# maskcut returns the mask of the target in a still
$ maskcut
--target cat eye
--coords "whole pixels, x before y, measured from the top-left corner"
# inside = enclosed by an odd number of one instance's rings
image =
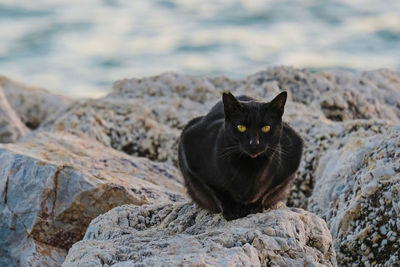
[[[246,130],[246,126],[242,125],[237,125],[237,130],[240,132],[245,132]]]
[[[261,129],[262,132],[265,133],[269,132],[270,130],[270,126],[266,125],[267,126],[263,126]]]

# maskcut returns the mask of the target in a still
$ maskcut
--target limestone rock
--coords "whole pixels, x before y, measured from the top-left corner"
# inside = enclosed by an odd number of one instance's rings
[[[193,204],[181,204],[177,205],[149,205],[138,207],[127,205],[115,208],[107,213],[93,220],[87,231],[83,240],[77,243],[71,248],[63,266],[97,266],[101,265],[116,266],[247,266],[336,266],[335,253],[333,249],[331,237],[324,221],[312,214],[300,209],[282,207],[263,213],[255,214],[233,221],[226,221],[220,214],[214,215],[199,209]]]
[[[400,133],[400,126],[382,125],[378,127],[373,124],[366,127],[369,123],[354,123],[351,128],[345,127],[344,135],[338,137],[320,159],[315,174],[316,183],[310,199],[309,210],[316,213],[326,220],[334,239],[339,264],[345,266],[357,262],[362,262],[369,266],[376,264],[383,266],[397,266],[400,262]]]
[[[186,114],[178,114],[182,119],[186,119],[187,113],[192,114],[193,110],[203,114],[207,112],[209,107],[221,98],[221,92],[229,90],[236,94],[245,94],[261,99],[270,99],[280,91],[286,89],[289,93],[289,100],[303,104],[317,112],[322,110],[326,117],[335,121],[340,121],[354,119],[382,119],[396,123],[400,121],[400,73],[386,69],[363,72],[335,71],[312,73],[305,69],[297,69],[289,67],[275,67],[249,76],[242,80],[234,80],[224,77],[207,78],[171,73],[166,73],[152,77],[140,79],[127,79],[115,82],[113,92],[109,96],[145,99],[147,105],[154,107],[163,99],[178,109],[186,110]],[[184,99],[194,103],[189,109],[175,101],[178,95],[180,100]],[[165,116],[161,111],[158,116]],[[174,117],[172,121],[181,120]],[[200,108],[196,103],[202,104]],[[183,125],[188,121],[184,120]],[[173,101],[168,101],[171,97]]]
[[[346,71],[332,71],[321,74],[332,83],[329,91],[324,94],[320,101],[321,107],[326,116],[331,119],[340,121],[351,119],[383,119],[392,123],[400,123],[400,72],[393,71],[386,69],[380,69],[374,71],[358,72],[354,73]]]
[[[11,143],[17,141],[21,137],[28,133],[29,131],[21,121],[15,112],[11,107],[8,102],[0,85],[0,143]]]
[[[0,265],[3,266],[55,266],[61,266],[68,252],[64,249],[45,244],[35,240],[35,239],[27,237],[18,240],[19,244],[11,247],[9,251],[4,250],[6,254],[10,253],[10,255],[16,255],[12,261],[9,257],[0,257]],[[0,254],[4,254],[2,249],[0,249]]]
[[[166,73],[152,77],[140,79],[127,79],[115,82],[112,93],[107,96],[107,98],[125,98],[139,100],[147,106],[151,108],[155,119],[161,123],[177,128],[181,130],[189,120],[201,115],[205,115],[213,105],[222,99],[222,92],[226,91],[230,91],[236,95],[241,95],[245,94],[254,98],[266,101],[272,100],[282,89],[278,83],[270,82],[269,72],[260,72],[241,80],[233,80],[226,77],[203,78],[194,76],[171,73]],[[319,119],[323,114],[318,106],[305,105],[297,100],[293,93],[289,91],[289,101],[294,101],[289,103],[285,112],[285,120],[291,120],[302,117],[303,120],[312,119]]]
[[[43,193],[39,200],[49,196],[54,197],[55,187],[52,178],[57,171],[63,176],[79,177],[90,184],[90,188],[83,187],[77,194],[84,196],[106,183],[106,192],[119,189],[109,189],[110,180],[122,188],[135,188],[122,196],[134,203],[141,195],[146,200],[140,203],[172,202],[182,199],[183,188],[175,168],[168,164],[158,165],[145,160],[130,157],[111,148],[156,161],[177,164],[177,145],[181,129],[190,119],[205,114],[221,97],[221,93],[228,90],[237,95],[245,94],[268,101],[283,89],[289,92],[284,118],[305,139],[305,151],[288,204],[293,206],[307,208],[325,218],[333,235],[340,265],[348,265],[363,261],[367,264],[396,265],[399,257],[393,249],[398,249],[400,222],[398,218],[398,166],[399,146],[398,128],[392,126],[400,124],[400,73],[386,69],[364,72],[332,71],[313,73],[307,70],[287,67],[277,67],[253,74],[241,80],[235,80],[224,77],[205,78],[171,73],[140,79],[128,79],[116,82],[112,93],[101,99],[77,101],[55,116],[40,115],[40,128],[33,132],[39,136],[23,144],[8,146],[1,152],[10,155],[6,162],[29,159],[35,162],[23,166],[37,166],[36,161],[45,162],[36,173],[43,174],[37,185]],[[211,265],[216,261],[208,254],[215,250],[222,263],[244,259],[250,263],[265,252],[249,240],[249,245],[240,242],[240,248],[233,246],[229,248],[216,245],[213,236],[225,240],[221,233],[232,236],[229,232],[224,232],[223,228],[237,227],[234,222],[223,222],[221,217],[205,214],[187,205],[180,208],[166,205],[154,208],[172,215],[182,209],[187,216],[193,213],[194,222],[189,228],[173,220],[182,229],[176,237],[187,245],[180,249],[189,255],[188,262],[203,262]],[[71,251],[68,262],[73,259],[80,262],[80,244],[92,244],[87,257],[83,261],[98,263],[97,253],[107,252],[102,260],[121,266],[133,265],[127,255],[132,255],[133,260],[155,263],[154,255],[148,254],[150,244],[156,244],[156,252],[175,263],[177,259],[159,252],[163,244],[153,243],[144,245],[144,235],[149,234],[153,239],[153,230],[169,236],[171,229],[146,220],[155,212],[132,208],[127,214],[138,214],[140,229],[121,228],[110,222],[110,233],[117,232],[115,241],[112,234],[97,239],[89,235]],[[64,243],[67,235],[59,238],[53,229],[71,227],[68,233],[75,232],[75,218],[69,217],[60,223],[62,211],[45,219],[36,211],[25,228],[4,208],[5,228],[15,225],[32,233],[26,241],[29,251],[19,258],[21,262],[43,259],[59,263],[67,246],[56,246],[33,230],[48,224],[49,238],[56,237]],[[129,170],[129,162],[146,167],[144,177],[160,177],[153,186],[151,180],[140,180],[136,175],[122,174],[133,172],[134,166]],[[188,236],[190,230],[201,224],[210,225],[213,235],[204,231],[204,238]],[[144,248],[135,253],[123,234],[126,229],[129,238],[133,231]],[[31,114],[35,108],[24,108],[8,90],[10,104],[21,114]],[[262,260],[282,263],[288,252],[282,248]],[[260,215],[251,215],[241,223],[257,225]],[[113,198],[113,205],[91,212],[83,211],[94,216],[120,203]],[[39,258],[37,251],[58,251]],[[72,194],[68,186],[57,183],[58,188]],[[50,210],[51,202],[38,201]],[[90,218],[83,215],[83,225],[87,226]],[[9,166],[1,160],[0,171]],[[191,245],[202,253],[196,254],[190,250]],[[81,212],[89,206],[85,204],[76,209]],[[21,115],[24,122],[30,125],[30,120]],[[90,160],[83,160],[80,154],[87,155]],[[148,169],[155,171],[154,175],[148,175]],[[102,175],[96,174],[97,167],[101,169]],[[104,229],[111,218],[102,223]],[[40,206],[36,204],[21,212]],[[0,240],[8,240],[9,236],[2,236]],[[13,245],[12,249],[18,252],[19,248]],[[162,189],[173,184],[174,188]],[[80,238],[72,239],[69,245]],[[215,225],[208,221],[218,221]],[[60,222],[56,227],[53,221]]]
[[[305,148],[295,184],[288,200],[288,205],[306,208],[320,216],[326,220],[333,236],[339,265],[348,266],[356,262],[363,262],[370,265],[377,264],[383,266],[392,266],[400,263],[398,252],[400,246],[394,242],[398,235],[397,219],[398,215],[395,210],[399,201],[397,194],[399,179],[399,169],[395,166],[400,166],[399,127],[391,125],[384,121],[364,120],[350,120],[343,122],[322,122],[301,124],[296,127],[305,139]],[[385,176],[384,186],[375,178],[369,181],[369,172],[373,173],[382,171]],[[384,237],[382,233],[389,235]]]
[[[152,77],[140,79],[128,79],[117,81],[114,85],[112,96],[117,97],[127,97],[147,100],[146,105],[155,106],[159,99],[169,99],[177,96],[181,99],[187,99],[192,102],[204,104],[199,110],[198,105],[191,106],[191,110],[197,110],[203,114],[208,111],[209,106],[219,100],[222,92],[229,90],[236,94],[245,94],[261,99],[270,99],[280,91],[286,89],[289,93],[289,100],[303,104],[317,112],[321,109],[326,117],[335,121],[340,121],[354,119],[382,119],[395,123],[400,121],[400,73],[386,69],[363,72],[335,71],[312,73],[305,69],[297,69],[289,67],[275,67],[249,76],[242,80],[234,80],[224,77],[206,78],[170,73],[166,73]],[[171,101],[172,106],[180,106]]]
[[[335,146],[332,145],[340,139],[343,143],[349,136],[355,132],[363,133],[366,135],[371,135],[382,134],[388,125],[385,121],[379,120],[351,120],[342,122],[338,122],[322,120],[316,120],[311,122],[302,122],[294,123],[293,127],[298,131],[303,138],[305,144],[301,163],[299,167],[292,191],[287,203],[288,205],[307,209],[308,205],[308,201],[314,189],[315,183],[317,179],[316,171],[320,163],[321,157],[325,155],[327,150],[329,150]]]
[[[353,119],[381,119],[396,123],[400,123],[400,72],[393,71],[386,69],[362,72],[336,71],[332,71],[313,73],[305,69],[297,69],[289,67],[276,67],[255,74],[251,76],[260,86],[269,87],[273,86],[291,92],[293,101],[320,108],[327,118],[336,121],[341,121]]]
[[[124,152],[138,156],[146,157],[152,160],[161,161],[177,162],[176,152],[180,130],[162,124],[156,120],[151,110],[146,103],[129,99],[119,98],[106,98],[104,99],[79,101],[72,105],[68,111],[54,120],[47,121],[40,130],[63,132],[68,132],[80,136],[85,136],[97,140],[105,145]]]
[[[301,121],[292,123],[293,128],[297,130],[302,137],[304,141],[303,156],[293,184],[292,189],[287,201],[287,205],[307,209],[308,205],[308,201],[313,191],[316,179],[315,174],[316,169],[318,166],[320,158],[331,145],[344,129],[343,124],[341,123],[319,120],[308,122]]]
[[[0,266],[24,265],[45,265],[56,266],[60,264],[68,248],[82,238],[87,227],[92,219],[116,206],[128,203],[138,205],[153,203],[170,203],[184,200],[184,190],[180,175],[174,167],[161,163],[154,163],[144,158],[135,158],[108,148],[93,140],[83,139],[67,134],[40,133],[34,138],[28,141],[16,144],[0,145]]]
[[[77,102],[65,113],[46,123],[42,130],[65,131],[75,134],[84,134],[118,150],[122,150],[129,154],[143,156],[153,160],[177,163],[177,147],[180,131],[190,119],[206,114],[213,105],[221,99],[221,92],[230,90],[237,95],[245,94],[268,101],[280,91],[286,89],[289,93],[289,101],[283,118],[290,123],[323,121],[328,119],[336,121],[355,119],[381,119],[393,123],[400,122],[400,91],[400,74],[387,70],[355,73],[347,72],[330,72],[312,73],[307,70],[301,70],[288,67],[277,67],[251,75],[242,80],[234,80],[224,77],[207,78],[171,73],[166,73],[152,77],[140,79],[127,79],[115,82],[113,92],[101,99]]]
[[[72,101],[66,97],[52,93],[44,89],[23,84],[1,75],[0,76],[0,87],[2,87],[7,98],[11,106],[16,112],[24,124],[31,129],[35,129],[45,120],[58,112],[67,108]]]

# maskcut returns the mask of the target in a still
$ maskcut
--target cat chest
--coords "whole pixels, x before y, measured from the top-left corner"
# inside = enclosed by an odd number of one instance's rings
[[[246,203],[253,203],[262,198],[262,197],[267,191],[271,183],[272,178],[269,172],[263,169],[258,171],[248,172],[244,174],[236,175],[232,177],[232,189],[231,193],[233,197],[241,202]]]

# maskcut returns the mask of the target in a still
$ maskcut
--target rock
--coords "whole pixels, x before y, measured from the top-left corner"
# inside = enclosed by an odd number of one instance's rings
[[[60,111],[65,109],[73,101],[66,97],[52,93],[44,89],[23,84],[1,75],[0,76],[0,87],[2,87],[7,98],[11,106],[16,112],[24,124],[31,129],[37,128],[43,121]]]
[[[293,101],[302,103],[308,106],[318,106],[329,120],[340,121],[354,119],[381,119],[396,123],[400,123],[400,93],[398,89],[400,86],[400,72],[393,71],[386,69],[362,72],[336,71],[332,71],[313,73],[305,69],[296,69],[289,67],[276,67],[253,75],[258,77],[257,83],[267,86],[273,84],[282,90],[286,90],[291,92]]]
[[[400,92],[398,89],[400,85],[400,72],[393,71],[386,69],[379,70],[353,73],[346,71],[331,71],[323,74],[331,83],[331,91],[336,94],[332,101],[327,101],[332,93],[328,92],[320,102],[323,111],[327,117],[333,120],[364,119],[383,119],[392,123],[400,123]]]
[[[303,156],[293,184],[292,189],[287,201],[287,205],[307,209],[308,205],[308,200],[313,191],[315,183],[315,172],[320,158],[323,154],[331,145],[337,137],[339,133],[343,131],[343,127],[341,123],[331,122],[327,122],[323,123],[321,119],[320,121],[308,122],[300,122],[292,125],[299,133],[302,137],[304,141]]]
[[[394,266],[400,264],[400,242],[399,244],[400,229],[396,224],[400,214],[400,128],[388,125],[377,126],[369,121],[370,127],[365,127],[368,123],[355,122],[351,127],[345,127],[344,133],[336,137],[334,141],[320,159],[315,174],[316,183],[310,199],[309,210],[319,215],[327,221],[334,240],[339,265],[346,266],[356,262],[365,262],[374,266],[373,262],[382,266]]]
[[[24,247],[30,252],[15,255],[14,262],[50,262],[58,265],[69,246],[80,239],[91,218],[117,205],[124,203],[168,203],[182,200],[184,194],[179,175],[171,164],[177,165],[177,145],[181,130],[190,119],[203,115],[221,98],[221,93],[228,90],[237,95],[245,94],[267,101],[283,89],[289,92],[284,118],[305,140],[304,155],[287,205],[306,208],[325,219],[332,234],[340,265],[351,265],[361,261],[371,265],[397,265],[399,260],[398,245],[400,224],[398,192],[399,154],[398,134],[400,119],[400,73],[386,69],[364,72],[331,71],[315,73],[306,70],[287,67],[277,67],[253,74],[241,80],[234,80],[224,77],[205,78],[171,73],[140,79],[129,79],[117,81],[109,95],[100,99],[79,100],[58,112],[54,107],[55,116],[41,115],[39,128],[24,137],[25,143],[5,146],[0,155],[0,177],[4,180],[0,187],[4,189],[10,168],[17,168],[21,159],[26,174],[11,173],[16,182],[42,193],[37,199],[21,206],[17,217],[6,206],[2,211],[2,226],[0,250],[1,265],[7,265],[12,260],[1,256]],[[144,236],[155,237],[156,230],[169,238],[174,224],[182,228],[174,238],[183,244],[182,253],[189,254],[188,263],[198,262],[212,265],[216,261],[208,255],[213,255],[223,263],[240,261],[257,265],[256,258],[280,265],[289,265],[283,261],[292,252],[282,248],[282,239],[269,239],[268,247],[280,248],[272,252],[256,245],[253,241],[230,247],[219,245],[218,240],[236,240],[243,237],[240,230],[264,220],[263,215],[257,214],[239,220],[245,227],[241,228],[233,222],[225,222],[217,215],[209,215],[187,205],[181,207],[162,204],[158,208],[135,208],[127,214],[137,214],[136,230],[120,225],[132,223],[119,214],[120,222],[110,223],[108,218],[104,222],[98,238],[88,234],[86,239],[72,248],[66,264],[72,260],[98,264],[96,253],[105,253],[102,259],[105,263],[115,262],[117,266],[130,266],[132,259],[141,262],[157,263],[155,256],[147,252],[153,250],[175,263],[183,259],[164,254],[161,243],[144,243]],[[164,210],[169,214],[180,212],[188,216],[193,213],[193,224],[187,228],[181,219],[172,219],[173,225],[164,224],[166,219],[151,219],[151,209]],[[93,209],[90,200],[79,206],[79,196],[93,196],[93,199],[110,199],[110,206]],[[47,104],[27,109],[12,99],[17,99],[9,89],[6,93],[10,103],[20,114],[32,114],[31,110],[39,109]],[[63,176],[80,177],[70,181],[83,181],[77,192],[70,191],[69,184],[54,183],[54,175],[58,182]],[[285,244],[303,246],[314,253],[314,245],[294,238],[294,232],[283,237],[292,238]],[[59,206],[43,199],[55,199],[55,192],[65,192],[71,202],[61,198]],[[144,248],[135,253],[133,245],[125,239],[124,230],[127,237],[135,238]],[[204,231],[204,235],[188,235],[202,224],[210,228],[210,232]],[[276,225],[259,230],[261,236],[274,236]],[[78,219],[72,216],[64,218],[69,206],[80,214]],[[26,184],[19,181],[27,175],[42,177]],[[99,189],[109,192],[119,192],[119,197],[100,196]],[[137,156],[142,156],[160,163],[130,157],[113,149]],[[81,244],[89,244],[87,258],[82,257]],[[26,230],[29,235],[22,234],[23,230],[12,236],[9,227]],[[136,169],[144,167],[144,175],[128,175]],[[312,255],[307,262],[301,262],[301,266],[316,264]],[[21,115],[23,122],[32,127],[35,123]],[[278,233],[283,233],[297,223],[289,223]],[[301,218],[314,215],[293,209],[289,212],[306,214]],[[296,265],[301,254],[296,252],[292,258]],[[224,228],[237,231],[238,235],[224,232]],[[335,264],[331,256],[320,260]],[[18,190],[11,196],[28,196]],[[265,216],[278,216],[271,210]],[[160,177],[154,183],[149,177]],[[18,247],[16,240],[24,240],[22,244]],[[320,256],[329,250],[322,249]],[[9,249],[3,244],[12,244]],[[57,199],[64,194],[57,193]],[[104,202],[94,201],[98,205]]]
[[[282,207],[263,213],[254,214],[238,220],[226,221],[220,214],[214,215],[198,209],[194,204],[185,204],[149,205],[138,207],[131,205],[120,206],[93,220],[88,229],[83,240],[77,243],[71,248],[63,266],[97,266],[101,265],[114,266],[243,266],[336,266],[335,253],[332,247],[331,237],[324,221],[312,214],[300,209]],[[141,217],[145,218],[143,223]]]
[[[400,122],[400,93],[398,89],[400,85],[400,73],[386,69],[363,72],[335,71],[312,73],[305,69],[297,69],[289,67],[275,67],[249,76],[242,80],[234,80],[224,77],[206,78],[170,73],[165,73],[158,76],[140,79],[127,79],[115,82],[113,92],[109,96],[120,97],[126,97],[147,100],[146,104],[153,107],[160,103],[159,99],[169,99],[179,96],[180,101],[186,99],[191,102],[203,104],[202,106],[192,105],[186,110],[190,114],[194,110],[203,114],[208,111],[209,106],[220,100],[221,92],[229,90],[236,94],[245,94],[261,99],[270,99],[280,91],[286,89],[289,93],[289,99],[295,102],[303,104],[317,112],[322,111],[327,118],[336,121],[355,119],[382,119],[396,123]],[[180,108],[174,101],[166,101],[172,106]],[[179,114],[181,118],[186,119],[186,114]],[[180,121],[179,117],[173,119]],[[187,120],[185,120],[181,126],[185,124]]]
[[[180,174],[174,167],[161,163],[155,163],[143,158],[135,158],[108,148],[95,141],[61,133],[40,133],[31,140],[16,144],[0,145],[0,223],[0,266],[20,265],[47,266],[58,266],[62,261],[68,248],[83,237],[86,229],[92,219],[114,207],[124,204],[140,205],[154,203],[170,203],[184,200],[185,195]]]
[[[177,163],[177,158],[176,154],[179,134],[180,130],[162,124],[156,120],[151,110],[146,103],[141,101],[121,98],[104,98],[104,99],[80,101],[74,103],[68,111],[55,119],[46,122],[38,131],[68,132],[79,136],[92,138],[110,147],[133,155],[146,157],[152,160],[161,161],[165,161]]]
[[[67,250],[48,245],[44,243],[39,242],[32,238],[25,238],[18,240],[19,244],[11,248],[10,251],[4,250],[6,254],[16,255],[15,257],[11,262],[9,257],[0,257],[0,265],[3,266],[61,266],[67,254]],[[3,249],[0,249],[0,254],[7,255],[3,253]]]
[[[0,143],[11,143],[17,141],[21,137],[28,133],[29,131],[21,121],[9,104],[2,90],[0,85]]]
[[[397,89],[400,85],[400,74],[387,70],[355,73],[349,72],[330,72],[312,73],[307,70],[301,70],[288,67],[277,67],[251,75],[242,80],[234,80],[224,77],[207,78],[171,73],[166,73],[153,77],[138,79],[127,79],[115,82],[113,92],[101,99],[78,102],[65,113],[47,122],[42,130],[56,131],[60,130],[80,135],[84,134],[108,146],[132,155],[143,156],[156,161],[165,161],[177,164],[177,144],[181,130],[190,119],[206,114],[213,105],[221,99],[221,92],[230,90],[237,95],[244,94],[268,101],[281,90],[288,90],[290,98],[283,118],[291,124],[331,120],[340,121],[360,118],[365,119],[380,119],[393,123],[400,122],[400,93]]]
[[[315,172],[320,164],[320,158],[325,155],[327,150],[331,149],[334,143],[339,140],[345,140],[350,135],[356,132],[363,133],[366,135],[382,134],[388,123],[382,120],[351,120],[342,122],[338,122],[323,120],[315,120],[311,122],[300,121],[295,123],[292,123],[294,128],[298,131],[303,138],[304,142],[304,148],[302,160],[290,195],[287,203],[288,205],[307,209],[308,205],[308,201],[313,191],[317,177]]]

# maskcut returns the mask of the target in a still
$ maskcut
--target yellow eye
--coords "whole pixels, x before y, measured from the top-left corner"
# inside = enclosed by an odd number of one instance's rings
[[[266,125],[267,126],[263,126],[261,129],[263,133],[266,133],[270,131],[270,126]]]
[[[240,132],[245,132],[246,130],[246,126],[242,125],[237,125],[237,130]]]

